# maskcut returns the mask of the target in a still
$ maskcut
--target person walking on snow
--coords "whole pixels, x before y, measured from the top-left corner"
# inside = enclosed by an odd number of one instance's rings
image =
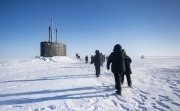
[[[130,74],[132,74],[131,68],[130,65],[132,61],[130,57],[126,54],[126,51],[124,54],[125,66],[126,70],[122,75],[121,80],[121,84],[125,83],[124,82],[124,75],[126,75],[127,82],[129,87],[132,87],[131,77]]]
[[[101,66],[100,61],[100,54],[98,49],[97,51],[96,49],[95,54],[93,58],[92,63],[94,63],[96,73],[96,77],[99,77],[100,75],[100,64]]]
[[[110,65],[111,63],[111,71],[113,72],[115,79],[115,87],[117,91],[115,92],[119,95],[121,95],[121,86],[120,81],[122,74],[125,72],[126,68],[125,70],[124,55],[124,49],[123,51],[121,45],[117,44],[114,46],[113,52],[109,55],[107,63],[107,70],[108,70],[110,69]]]
[[[93,64],[93,57],[95,56],[91,55],[91,64]]]
[[[86,56],[85,59],[85,63],[88,63],[88,56]]]

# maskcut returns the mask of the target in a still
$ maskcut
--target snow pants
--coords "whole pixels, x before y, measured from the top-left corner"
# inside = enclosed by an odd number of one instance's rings
[[[123,74],[115,73],[114,72],[115,82],[115,87],[117,90],[117,91],[121,92],[121,85],[120,83],[121,79],[121,75]]]
[[[126,75],[126,79],[127,79],[128,86],[131,86],[132,85],[131,78],[130,74],[128,74],[124,73],[123,75],[122,73],[121,82],[122,83],[124,83],[124,75]]]
[[[100,75],[100,65],[95,65],[96,76],[99,77]]]

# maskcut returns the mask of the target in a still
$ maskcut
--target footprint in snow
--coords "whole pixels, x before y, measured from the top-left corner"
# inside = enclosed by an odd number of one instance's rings
[[[46,109],[44,108],[40,108],[42,109],[36,108],[32,111],[42,111]]]
[[[157,103],[158,104],[163,107],[169,109],[170,107],[162,102],[160,101],[156,101]]]
[[[153,108],[159,110],[160,111],[164,111],[164,110],[160,108],[155,105],[153,105]]]
[[[175,84],[180,84],[180,80],[173,80],[177,83]]]
[[[149,99],[145,96],[141,94],[138,95],[140,96],[142,101],[145,102],[145,100]]]
[[[180,107],[180,104],[175,102],[170,102],[173,104]]]
[[[121,96],[116,94],[116,93],[111,94],[114,95],[115,98],[120,101],[123,102],[127,103],[128,102],[123,99],[123,95],[121,95]]]
[[[39,111],[39,108],[36,108],[32,111]]]
[[[56,106],[55,105],[51,105],[47,107],[50,108],[52,110],[56,109]]]
[[[41,111],[46,109],[44,107],[40,109]]]
[[[139,91],[144,94],[148,94],[150,93],[140,90]]]
[[[135,98],[131,98],[140,105],[145,105],[144,101],[141,101]]]
[[[100,83],[104,86],[106,85],[104,83]]]
[[[125,106],[122,104],[119,105],[123,108],[123,110],[129,111],[130,109],[126,106]]]
[[[180,90],[172,90],[178,93],[180,93]]]
[[[142,106],[138,106],[139,109],[142,109],[142,111],[148,111],[148,109],[147,108]]]
[[[160,100],[163,101],[171,101],[173,100],[168,97],[170,96],[167,96],[159,95]]]
[[[179,99],[180,97],[179,93],[173,92],[174,95],[178,96]]]
[[[114,105],[117,106],[117,102],[116,102],[113,100],[111,100]]]
[[[109,98],[109,95],[107,93],[102,97],[105,99]]]

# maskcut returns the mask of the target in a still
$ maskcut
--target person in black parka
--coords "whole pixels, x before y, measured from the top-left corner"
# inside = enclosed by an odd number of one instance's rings
[[[122,47],[118,44],[114,46],[113,52],[109,55],[107,63],[107,68],[109,71],[110,67],[110,63],[111,65],[111,71],[113,72],[115,79],[115,88],[117,89],[116,93],[120,95],[121,95],[121,86],[120,81],[122,74],[125,72],[126,68],[125,70],[124,55],[124,50],[122,50]]]
[[[101,66],[100,59],[100,55],[99,50],[96,50],[95,53],[95,55],[94,55],[92,63],[94,63],[96,73],[96,77],[99,77],[100,75],[100,64]]]
[[[130,74],[132,74],[131,68],[130,65],[132,61],[130,57],[126,54],[126,51],[124,54],[125,65],[126,71],[122,74],[121,81],[122,85],[124,82],[124,75],[126,75],[126,77],[128,84],[129,87],[132,87],[131,77]]]
[[[85,59],[85,63],[88,63],[88,56],[86,56]]]
[[[78,59],[78,55],[79,56],[77,52],[76,54],[76,59]]]
[[[95,56],[91,55],[91,64],[93,64],[93,57]]]

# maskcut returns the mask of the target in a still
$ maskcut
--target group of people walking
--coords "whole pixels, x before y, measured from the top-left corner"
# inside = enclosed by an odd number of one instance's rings
[[[98,51],[100,50],[96,50],[94,56],[91,56],[91,64],[94,64],[95,68],[95,73],[97,78],[98,76],[99,78],[101,70],[100,69],[104,62],[105,62],[105,58],[107,60],[107,64],[106,66],[108,71],[111,68],[112,73],[114,74],[115,82],[115,87],[117,91],[115,92],[119,95],[121,95],[121,89],[122,91],[121,84],[125,83],[124,82],[124,77],[126,74],[127,82],[129,87],[132,87],[132,83],[130,74],[132,74],[131,68],[130,65],[132,61],[131,59],[126,53],[124,49],[122,49],[121,45],[117,44],[114,47],[113,51],[109,56],[101,55],[103,54]],[[85,62],[88,63],[88,56],[85,57]],[[77,59],[79,55],[77,53],[76,55]]]
[[[132,87],[131,77],[130,74],[132,73],[131,70],[130,63],[132,62],[131,58],[127,55],[124,49],[122,49],[121,45],[117,44],[118,45],[115,45],[112,53],[108,56],[107,61],[107,70],[110,70],[110,66],[111,67],[111,71],[113,72],[115,79],[115,87],[117,91],[115,92],[119,95],[121,95],[121,84],[125,83],[124,82],[124,75],[126,75],[127,80],[129,88],[130,87]],[[101,67],[100,60],[100,53],[97,49],[95,52],[95,56],[92,59],[92,63],[94,63],[96,74],[97,77],[101,76],[100,75],[100,65]]]

